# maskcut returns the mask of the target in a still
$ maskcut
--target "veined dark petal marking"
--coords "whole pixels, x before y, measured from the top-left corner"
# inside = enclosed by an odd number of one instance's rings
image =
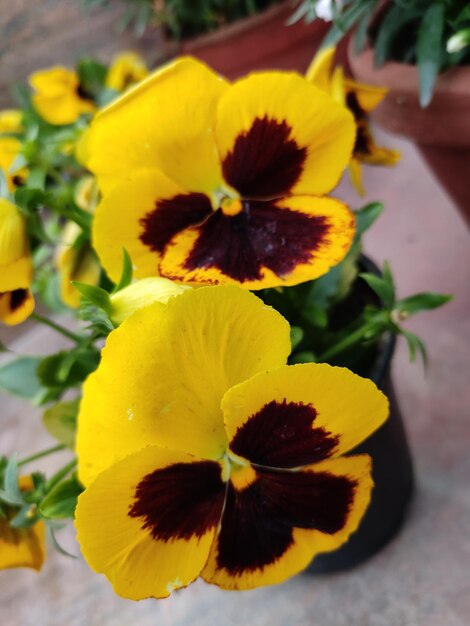
[[[254,571],[276,563],[293,543],[293,528],[315,529],[328,534],[333,534],[345,527],[352,504],[357,484],[354,480],[324,472],[297,472],[258,470],[258,478],[244,490],[239,491],[229,484],[220,532],[216,540],[218,549],[217,558],[218,567],[226,570],[233,575],[240,575],[247,571]]]
[[[307,154],[306,148],[300,146],[291,138],[292,128],[285,122],[265,117],[255,119],[250,129],[237,137],[232,151],[228,153],[222,163],[224,179],[244,197],[262,197],[271,198],[287,194],[300,177]]]
[[[265,405],[238,428],[230,444],[230,449],[238,455],[245,457],[253,463],[269,467],[284,468],[292,468],[317,462],[332,456],[339,442],[339,438],[321,427],[313,427],[317,412],[313,406],[284,400],[283,402],[272,401]]]
[[[328,235],[330,227],[327,219],[321,216],[315,217],[277,207],[274,202],[243,201],[244,210],[236,216],[226,216],[220,210],[215,212],[202,224],[198,227],[199,237],[184,264],[185,269],[192,270],[199,268],[216,268],[226,275],[240,282],[260,279],[262,267],[268,268],[281,277],[293,271],[298,264],[309,262],[315,251]]]
[[[201,193],[190,193],[188,194],[180,194],[172,198],[159,201],[153,211],[140,220],[142,231],[140,240],[153,251],[161,253],[172,237],[189,226],[196,225],[208,217],[213,212],[209,197]]]
[[[135,499],[128,512],[129,517],[139,517],[143,519],[143,528],[149,531],[153,538],[162,540],[199,538],[219,524],[225,496],[226,486],[221,477],[221,470],[219,464],[209,461],[203,461],[192,463],[177,463],[155,471],[143,478],[136,488]]]
[[[20,308],[24,303],[28,296],[28,289],[18,289],[10,292],[10,297],[9,308],[11,312],[13,312]]]

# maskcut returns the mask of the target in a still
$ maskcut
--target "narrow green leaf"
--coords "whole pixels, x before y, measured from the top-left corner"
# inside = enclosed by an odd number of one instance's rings
[[[406,338],[408,347],[410,361],[414,363],[416,356],[416,352],[418,351],[422,359],[423,365],[426,369],[428,363],[427,352],[424,344],[418,336],[413,333],[402,328],[400,328],[400,333]]]
[[[43,413],[43,422],[46,429],[51,435],[61,443],[65,444],[69,448],[74,449],[77,421],[78,409],[80,398],[70,401],[60,402],[49,408]]]
[[[30,504],[24,504],[20,509],[14,517],[9,521],[9,525],[14,528],[30,528],[37,522],[37,518]]]
[[[108,313],[111,309],[111,306],[108,292],[97,286],[87,284],[75,281],[71,282],[79,291],[83,299]]]
[[[444,11],[444,5],[439,3],[434,3],[430,5],[423,18],[418,32],[417,45],[417,60],[419,73],[420,91],[420,103],[423,108],[428,106],[431,101],[435,82],[439,71],[441,62],[442,46],[445,18]]]
[[[439,307],[452,300],[452,296],[443,294],[428,292],[422,292],[401,300],[397,303],[395,308],[401,312],[411,315],[415,314],[421,311],[431,310]]]
[[[366,205],[357,211],[355,212],[356,224],[356,236],[362,236],[378,218],[384,210],[384,205],[379,202],[373,202]]]
[[[68,479],[63,481],[54,487],[45,497],[39,505],[39,511],[42,516],[49,519],[64,519],[73,518],[77,502],[78,496],[83,492],[83,487],[80,483],[75,474]]]
[[[300,343],[304,337],[304,332],[302,328],[298,326],[292,326],[290,332],[292,350],[294,350]]]
[[[19,479],[18,464],[16,455],[13,455],[8,461],[5,469],[3,487],[5,496],[3,499],[9,503],[23,505],[23,499],[19,487]]]
[[[388,282],[381,278],[373,274],[366,273],[362,273],[358,275],[364,279],[371,288],[379,297],[382,301],[384,305],[388,310],[392,310],[394,306],[394,295],[393,290]]]
[[[37,368],[41,359],[38,357],[21,357],[8,363],[0,368],[0,387],[12,394],[32,400],[43,390],[37,374]]]
[[[113,292],[115,293],[121,290],[131,284],[133,276],[133,266],[132,261],[126,249],[123,248],[123,262],[121,275],[120,279]]]
[[[307,363],[316,362],[316,357],[313,351],[303,351],[292,355],[289,360],[289,363],[292,364]]]

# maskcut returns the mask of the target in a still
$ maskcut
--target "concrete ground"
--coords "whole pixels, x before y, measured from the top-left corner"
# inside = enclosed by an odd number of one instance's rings
[[[380,139],[403,152],[403,160],[394,170],[369,168],[366,173],[367,200],[380,199],[386,203],[386,212],[365,239],[365,251],[377,261],[390,260],[401,296],[424,290],[453,293],[456,300],[440,310],[420,315],[409,321],[409,328],[419,333],[427,344],[431,364],[425,375],[420,364],[409,365],[405,346],[400,340],[393,366],[394,379],[414,454],[418,485],[411,511],[401,534],[377,556],[352,572],[314,577],[298,576],[280,587],[266,588],[240,594],[224,592],[200,582],[160,602],[148,600],[137,604],[117,598],[103,578],[92,573],[81,559],[68,559],[51,550],[41,574],[23,570],[0,572],[0,623],[10,626],[116,626],[127,624],[170,626],[229,626],[240,624],[254,626],[465,626],[470,620],[470,453],[470,394],[468,356],[470,341],[470,260],[469,235],[460,216],[427,171],[413,147],[407,143],[378,133]],[[1,417],[0,455],[20,450],[23,456],[53,443],[41,430],[39,413],[20,401],[0,395]],[[49,332],[37,328],[14,340],[11,347],[21,353],[57,348]],[[337,193],[356,207],[361,204],[344,181]],[[69,549],[76,552],[72,530],[61,539]]]

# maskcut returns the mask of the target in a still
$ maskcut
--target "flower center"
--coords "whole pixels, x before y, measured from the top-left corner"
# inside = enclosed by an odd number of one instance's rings
[[[225,216],[233,216],[237,215],[243,211],[243,205],[240,199],[226,197],[220,202],[220,207]]]
[[[227,451],[222,460],[224,466],[222,478],[224,482],[230,481],[237,491],[242,491],[251,485],[256,479],[256,473],[250,463],[234,454],[230,451]]]

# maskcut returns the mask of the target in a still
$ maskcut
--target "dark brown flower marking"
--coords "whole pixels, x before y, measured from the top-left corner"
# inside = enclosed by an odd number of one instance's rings
[[[356,486],[356,482],[348,478],[335,476],[325,472],[309,473],[258,470],[258,479],[243,491],[238,491],[229,485],[222,521],[221,529],[217,539],[218,548],[217,563],[219,568],[223,568],[233,575],[240,575],[247,571],[254,571],[275,563],[293,545],[293,528],[315,529],[328,534],[334,534],[345,526],[353,501]]]
[[[18,289],[10,292],[10,299],[9,308],[12,313],[17,310],[23,305],[26,300],[28,296],[28,289]]]
[[[234,216],[226,216],[220,211],[215,212],[202,224],[198,227],[199,236],[183,267],[188,270],[216,268],[226,275],[240,282],[258,280],[262,277],[261,271],[265,266],[281,278],[293,271],[298,264],[309,262],[317,249],[327,236],[329,231],[328,219],[321,217],[315,217],[277,207],[274,202],[244,201],[244,211]]]
[[[230,449],[237,454],[246,458],[253,463],[270,467],[287,468],[292,468],[320,461],[332,455],[337,447],[339,439],[323,428],[312,427],[318,412],[311,406],[300,403],[288,402],[285,399],[282,403],[274,401],[268,403],[258,412],[250,417],[237,431],[230,444]]]
[[[226,487],[221,478],[220,465],[209,461],[192,463],[178,463],[155,471],[144,477],[137,487],[135,494],[135,500],[129,510],[129,516],[143,518],[143,528],[149,531],[153,538],[168,541],[172,539],[184,539],[188,540],[192,537],[201,537],[209,531],[217,526],[221,515]]]
[[[346,105],[353,115],[356,123],[357,129],[355,144],[353,150],[353,154],[358,156],[363,155],[369,155],[371,151],[372,138],[369,130],[367,113],[362,109],[355,93],[349,90],[346,97]]]
[[[159,201],[154,210],[143,218],[140,222],[143,229],[140,238],[143,244],[147,246],[153,251],[161,253],[172,238],[178,233],[190,226],[196,225],[212,214],[212,208],[209,198],[201,193],[190,193],[188,194],[181,194],[169,199]]]
[[[236,140],[232,151],[228,153],[223,162],[223,173],[226,181],[244,197],[261,197],[272,198],[287,194],[300,177],[307,154],[307,150],[297,145],[296,141],[290,138],[292,130],[285,121],[280,122],[266,117],[256,118],[248,131],[240,134]]]

